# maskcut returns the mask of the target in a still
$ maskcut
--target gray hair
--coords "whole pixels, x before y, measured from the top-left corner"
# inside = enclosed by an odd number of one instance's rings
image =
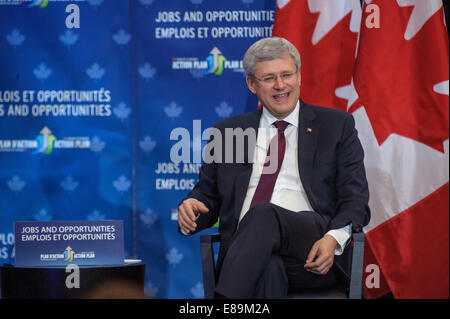
[[[276,37],[270,37],[268,38],[264,38],[259,40],[250,46],[246,52],[243,58],[243,67],[247,75],[253,75],[256,63],[264,61],[269,61],[281,58],[289,54],[292,58],[295,65],[298,71],[300,67],[300,55],[298,51],[295,46],[284,38]]]

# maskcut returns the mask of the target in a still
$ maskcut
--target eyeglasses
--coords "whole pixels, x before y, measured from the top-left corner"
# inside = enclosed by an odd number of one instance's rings
[[[294,75],[298,73],[298,71],[294,72],[285,72],[278,75],[273,74],[265,76],[261,78],[255,77],[257,76],[252,75],[252,77],[261,82],[267,84],[274,84],[279,76],[283,82],[291,80],[294,76]]]

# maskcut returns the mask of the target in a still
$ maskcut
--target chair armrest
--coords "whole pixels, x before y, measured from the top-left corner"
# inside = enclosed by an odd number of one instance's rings
[[[349,292],[349,299],[361,299],[363,296],[363,269],[364,265],[363,262],[364,256],[364,252],[365,234],[361,232],[362,233],[353,233],[353,250],[352,259],[351,274]]]
[[[214,233],[216,234],[212,234],[202,235],[200,237],[200,242],[203,243],[211,243],[220,242],[221,240],[221,235],[218,233]]]
[[[213,242],[220,242],[221,234],[210,234],[206,235],[200,235],[201,256],[202,270],[204,290],[204,297],[207,299],[214,299],[214,294],[216,282],[215,261],[214,262]]]

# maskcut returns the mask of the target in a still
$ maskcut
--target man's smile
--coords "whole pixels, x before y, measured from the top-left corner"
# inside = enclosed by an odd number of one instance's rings
[[[290,92],[284,92],[286,93],[276,94],[278,95],[273,95],[273,97],[275,100],[280,102],[288,98],[290,94]]]

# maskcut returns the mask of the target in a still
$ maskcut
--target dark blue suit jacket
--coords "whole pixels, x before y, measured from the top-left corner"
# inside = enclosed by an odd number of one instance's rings
[[[312,207],[324,220],[324,224],[329,226],[327,230],[342,228],[352,222],[353,232],[360,232],[364,226],[368,224],[370,217],[370,211],[368,205],[369,195],[363,160],[364,155],[362,147],[358,138],[353,116],[346,112],[307,104],[300,100],[298,141],[299,145],[298,165],[301,181]],[[186,198],[194,198],[200,200],[209,208],[210,212],[199,216],[197,223],[197,231],[210,227],[215,224],[220,216],[219,231],[222,235],[218,264],[220,264],[227,250],[229,241],[236,229],[252,171],[251,154],[246,155],[243,163],[210,163],[202,165],[198,182]],[[253,128],[258,130],[262,109],[257,111],[225,119],[213,125],[225,136],[225,128]]]

